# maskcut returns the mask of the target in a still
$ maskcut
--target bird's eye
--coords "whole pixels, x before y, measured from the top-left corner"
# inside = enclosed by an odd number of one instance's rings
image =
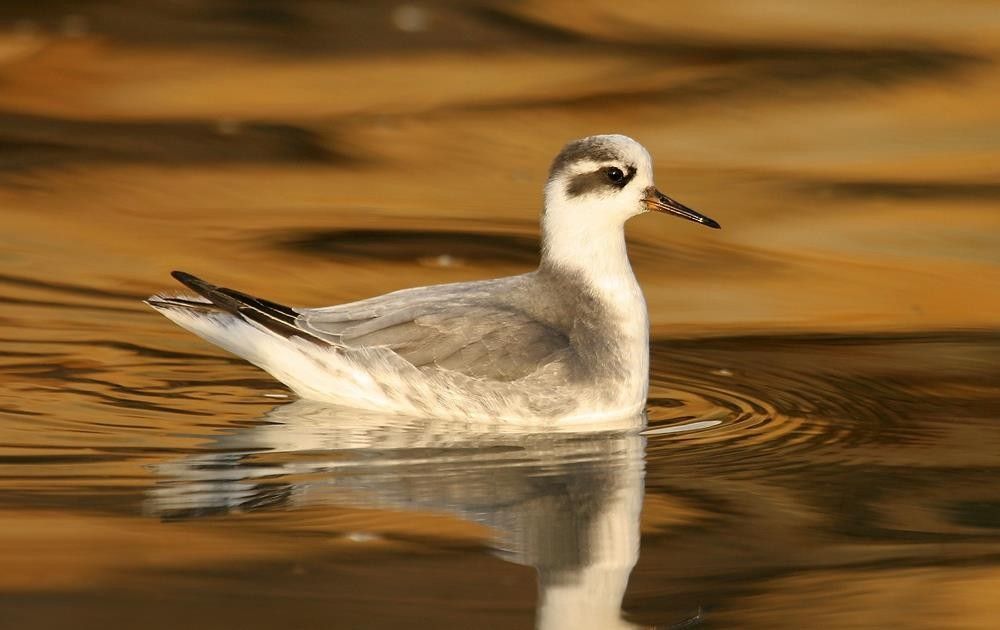
[[[611,167],[606,170],[606,175],[611,182],[616,184],[620,184],[625,180],[625,176],[622,170],[616,167]]]

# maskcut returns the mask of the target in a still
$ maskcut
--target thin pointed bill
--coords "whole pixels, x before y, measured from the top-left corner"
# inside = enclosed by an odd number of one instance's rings
[[[716,229],[722,228],[716,221],[680,203],[658,191],[656,188],[650,187],[646,192],[643,200],[648,210],[672,214],[707,226]]]

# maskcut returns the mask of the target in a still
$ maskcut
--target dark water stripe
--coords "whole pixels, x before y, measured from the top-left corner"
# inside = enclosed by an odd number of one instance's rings
[[[358,163],[362,158],[349,159],[317,132],[287,124],[256,122],[242,122],[230,132],[222,129],[216,121],[154,121],[82,120],[0,111],[0,171],[22,171],[81,163],[114,163],[175,165],[245,163],[322,163],[335,164]]]
[[[389,229],[344,229],[340,230],[315,230],[275,236],[272,242],[282,248],[313,255],[321,255],[347,259],[409,261],[446,254],[461,259],[469,259],[481,262],[500,262],[529,265],[538,263],[539,245],[537,238],[510,234],[492,234],[444,230],[427,230],[413,231]]]
[[[61,282],[53,280],[43,280],[22,276],[0,273],[0,282],[17,286],[43,289],[56,292],[67,293],[89,297],[94,297],[134,301],[142,299],[147,296],[142,295]]]
[[[245,362],[240,359],[223,355],[211,355],[165,350],[130,342],[104,339],[70,340],[30,339],[0,338],[0,343],[41,345],[99,347],[120,350],[142,357],[150,357],[164,359],[182,359],[221,363],[240,364]]]
[[[953,345],[1000,344],[1000,329],[959,328],[913,331],[877,331],[862,333],[795,332],[783,333],[756,333],[733,335],[716,335],[693,337],[654,338],[652,349],[666,351],[672,348],[691,348],[721,350],[770,350],[784,348],[808,350],[812,345],[831,346],[864,347],[887,344],[946,344]]]
[[[188,416],[209,417],[213,415],[210,411],[204,411],[178,406],[168,406],[164,404],[118,396],[108,393],[70,387],[64,387],[63,392],[76,394],[80,396],[97,400],[119,409],[136,409],[145,411],[178,414]],[[143,395],[143,390],[130,390],[129,393],[134,392],[138,395]],[[169,400],[173,401],[180,397],[176,395],[171,395]],[[102,381],[93,380],[92,383],[102,383]]]
[[[42,307],[63,310],[86,310],[106,312],[131,313],[142,311],[139,307],[133,308],[129,308],[101,305],[97,304],[71,303],[29,299],[10,297],[11,296],[0,295],[0,304]]]
[[[879,180],[836,180],[805,182],[797,186],[809,192],[841,197],[868,199],[886,198],[900,200],[1000,200],[1000,182],[994,180],[988,181],[964,181],[960,180],[948,181],[920,182],[896,180]]]
[[[126,461],[128,458],[112,455],[90,454],[84,455],[60,454],[58,455],[0,455],[0,465],[53,465],[74,464],[105,463]]]

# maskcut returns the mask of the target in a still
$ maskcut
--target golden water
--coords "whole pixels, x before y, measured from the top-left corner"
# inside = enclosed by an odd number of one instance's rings
[[[609,628],[619,616],[637,627],[994,629],[1000,622],[1000,104],[1000,4],[974,1],[873,6],[829,2],[513,3],[246,4],[198,0],[137,5],[97,2],[0,8],[0,575],[0,628],[117,627],[485,628],[578,627],[580,610],[593,628]],[[483,278],[529,270],[535,260],[538,210],[548,161],[568,139],[602,131],[631,134],[651,149],[661,190],[721,222],[722,232],[652,215],[629,224],[632,261],[646,294],[654,330],[649,435],[620,430],[584,435],[477,435],[464,427],[375,418],[293,402],[279,383],[173,326],[139,303],[180,269],[289,304],[320,306],[420,284]]]

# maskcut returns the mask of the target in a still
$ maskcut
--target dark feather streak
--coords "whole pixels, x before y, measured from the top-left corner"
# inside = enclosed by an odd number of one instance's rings
[[[299,337],[318,345],[327,346],[328,342],[298,327],[295,323],[298,313],[290,307],[224,287],[219,287],[185,272],[175,271],[170,274],[176,279],[210,301],[216,307],[246,320],[254,322],[283,337]]]

